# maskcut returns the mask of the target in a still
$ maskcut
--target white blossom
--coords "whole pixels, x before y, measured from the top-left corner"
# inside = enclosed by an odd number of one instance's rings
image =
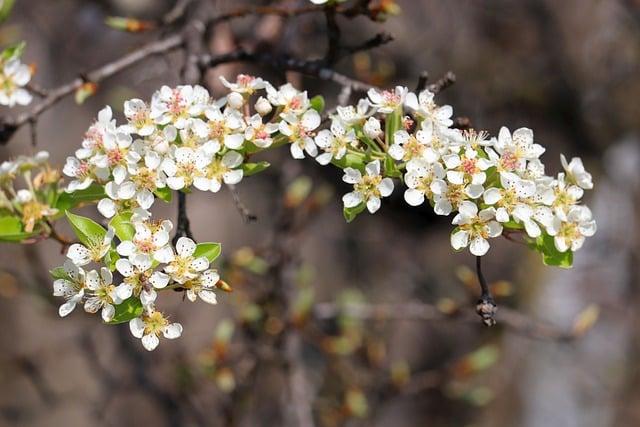
[[[18,105],[28,105],[32,100],[32,95],[24,88],[31,79],[31,72],[29,66],[21,63],[19,59],[15,58],[7,60],[2,66],[0,74],[0,105],[11,107]]]
[[[434,101],[434,93],[428,90],[424,90],[417,96],[412,91],[406,95],[405,105],[414,111],[415,114],[429,123],[438,128],[442,127],[447,128],[453,124],[451,118],[453,114],[453,110],[451,106],[447,105],[441,106],[436,105]]]
[[[86,245],[79,243],[75,243],[70,246],[66,255],[72,262],[78,266],[83,266],[88,264],[92,261],[98,263],[100,262],[110,249],[114,234],[113,228],[109,227],[101,241],[91,241]]]
[[[116,249],[119,255],[131,258],[138,256],[144,256],[161,263],[169,262],[173,256],[172,248],[169,246],[170,236],[170,232],[173,228],[173,224],[167,220],[159,222],[148,221],[134,223],[135,233],[132,240],[124,240],[118,245]]]
[[[290,151],[293,158],[298,159],[304,158],[304,152],[313,157],[317,156],[317,147],[313,139],[313,131],[320,125],[321,119],[317,111],[310,109],[300,117],[293,114],[287,114],[283,115],[283,119],[279,124],[279,129],[282,134],[288,137],[290,144]]]
[[[201,272],[206,270],[209,266],[209,260],[205,257],[194,257],[194,253],[196,249],[196,245],[194,241],[186,237],[180,237],[177,242],[176,247],[176,254],[171,262],[165,267],[164,271],[177,283],[182,284],[190,280],[197,278]]]
[[[53,286],[53,295],[56,296],[62,297],[66,300],[59,308],[59,313],[60,317],[64,317],[71,313],[79,302],[83,299],[86,285],[85,283],[86,277],[85,271],[69,260],[66,260],[63,266],[66,278],[60,278],[55,280]]]
[[[181,336],[184,327],[179,323],[170,323],[168,319],[160,312],[153,309],[144,312],[142,316],[132,319],[129,323],[131,333],[135,337],[141,339],[144,348],[149,351],[155,350],[159,343],[159,336],[162,335],[168,339],[175,339]]]
[[[95,313],[100,310],[103,321],[108,322],[112,320],[115,314],[115,305],[119,304],[123,301],[116,292],[116,288],[113,284],[113,277],[109,269],[102,267],[99,274],[94,269],[86,274],[86,289],[85,294],[87,297],[84,306],[85,311],[89,313]]]
[[[586,237],[594,236],[597,228],[596,224],[592,217],[592,213],[587,206],[572,206],[564,218],[556,216],[547,229],[548,234],[554,237],[554,243],[557,250],[564,253],[568,250],[575,251],[581,248]]]
[[[405,177],[405,183],[408,187],[404,194],[404,198],[407,203],[412,206],[417,206],[423,204],[426,198],[431,200],[433,196],[432,186],[435,180],[442,180],[445,176],[445,172],[443,167],[439,162],[430,163],[423,159],[413,159],[407,163]]]
[[[216,304],[217,302],[216,295],[214,291],[217,283],[220,279],[217,271],[210,269],[203,272],[193,279],[189,280],[181,286],[186,289],[186,294],[188,299],[192,302],[194,302],[198,296],[204,301],[210,304]]]
[[[324,152],[316,157],[316,161],[323,165],[327,165],[333,159],[342,159],[347,152],[347,148],[357,143],[356,133],[352,128],[348,128],[339,120],[333,119],[330,130],[326,129],[321,130],[315,137],[315,142],[317,146],[321,148]]]
[[[567,162],[566,157],[561,153],[561,163],[566,173],[566,177],[580,187],[584,189],[592,189],[593,187],[592,178],[591,174],[586,171],[583,165],[582,160],[578,157],[572,158],[570,162]]]
[[[380,113],[389,114],[402,106],[405,101],[408,91],[407,87],[396,86],[394,90],[379,91],[373,88],[367,92],[371,105],[379,111]]]
[[[491,207],[478,212],[478,208],[475,203],[468,201],[463,201],[460,206],[458,213],[451,222],[459,227],[451,234],[451,245],[456,251],[469,246],[471,254],[478,256],[482,256],[486,254],[490,246],[487,239],[501,235],[503,228],[501,224],[495,220],[495,210]]]
[[[344,170],[343,181],[354,185],[354,191],[348,193],[343,196],[343,201],[345,208],[353,208],[364,202],[369,212],[373,214],[380,208],[382,197],[387,197],[392,193],[394,186],[393,182],[391,178],[383,178],[381,175],[380,162],[376,160],[367,164],[365,167],[366,174],[363,176],[359,170],[349,167]]]
[[[221,187],[222,182],[230,185],[239,183],[242,179],[244,174],[243,169],[240,167],[243,161],[243,157],[240,153],[233,151],[229,151],[222,156],[216,156],[211,160],[204,160],[197,165],[199,169],[199,176],[194,179],[193,185],[198,189],[202,191],[218,192]]]

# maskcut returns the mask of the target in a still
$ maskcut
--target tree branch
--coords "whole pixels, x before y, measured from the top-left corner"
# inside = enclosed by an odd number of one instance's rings
[[[354,304],[340,305],[333,303],[319,303],[314,306],[314,316],[321,320],[332,319],[341,315],[368,320],[411,321],[433,321],[456,320],[466,323],[477,323],[477,318],[471,309],[459,308],[452,310],[444,310],[435,305],[424,303],[409,302],[411,303],[365,304]],[[509,308],[501,308],[498,318],[501,324],[512,332],[533,338],[560,341],[570,341],[580,336],[572,330],[564,330],[553,325],[532,319],[527,316]]]
[[[476,268],[478,279],[481,289],[481,294],[476,307],[476,311],[481,318],[486,326],[493,326],[496,322],[495,317],[497,310],[497,306],[492,296],[488,285],[482,272],[481,265],[482,256],[476,256]]]
[[[185,37],[180,33],[168,37],[164,39],[147,44],[132,52],[74,79],[67,83],[54,89],[47,91],[47,95],[29,111],[21,114],[14,118],[0,118],[0,145],[6,144],[20,127],[34,120],[47,110],[75,91],[88,81],[98,83],[154,55],[168,52],[182,46]]]

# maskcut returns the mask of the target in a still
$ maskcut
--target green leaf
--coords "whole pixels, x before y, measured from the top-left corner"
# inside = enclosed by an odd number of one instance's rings
[[[271,163],[264,161],[256,163],[245,163],[241,166],[243,173],[245,177],[254,175],[263,171],[269,167]]]
[[[59,266],[49,271],[50,274],[53,279],[64,279],[68,280],[70,278],[69,277],[66,271],[63,267]]]
[[[8,17],[14,5],[15,1],[16,0],[0,0],[0,22],[1,22],[5,21]]]
[[[364,211],[366,205],[364,202],[352,208],[343,208],[343,214],[345,218],[348,223],[352,222],[357,216],[359,214]]]
[[[536,239],[534,248],[542,254],[544,264],[550,266],[557,266],[563,268],[571,268],[573,261],[573,255],[572,251],[561,252],[556,249],[553,237],[545,233],[544,233]]]
[[[172,199],[172,194],[173,194],[172,190],[168,187],[163,187],[165,188],[159,188],[154,191],[154,194],[160,199],[168,203],[170,203]]]
[[[208,243],[201,243],[197,244],[196,249],[193,256],[197,258],[203,256],[207,258],[209,262],[213,262],[221,253],[221,245],[218,243],[206,242]]]
[[[117,237],[122,241],[128,240],[132,240],[135,233],[135,228],[131,222],[132,212],[126,211],[113,217],[109,223],[109,226],[113,228]]]
[[[61,211],[66,211],[74,208],[82,203],[90,202],[102,199],[106,196],[104,189],[104,186],[94,183],[87,188],[82,190],[78,190],[72,193],[68,193],[64,191],[60,192],[54,207]]]
[[[106,267],[111,271],[115,271],[116,267],[116,263],[120,258],[120,257],[116,250],[112,247],[107,253],[104,258],[103,260]]]
[[[401,128],[402,124],[402,106],[386,117],[385,132],[386,142],[388,146],[392,146],[395,132]]]
[[[322,113],[325,107],[325,102],[324,97],[320,95],[317,95],[310,99],[310,104],[311,108],[315,110],[319,113]]]
[[[67,211],[66,215],[78,239],[84,244],[88,246],[92,246],[102,242],[106,234],[106,230],[100,225],[94,221],[88,218],[73,214]]]
[[[22,54],[26,45],[24,41],[18,43],[3,50],[0,54],[0,60],[6,61],[17,58],[21,57]]]
[[[387,155],[386,154],[384,161],[384,175],[390,177],[400,178],[402,175],[401,171],[399,170],[395,161],[391,156]]]
[[[340,159],[333,159],[332,164],[342,169],[349,167],[359,170],[362,172],[364,171],[365,163],[364,155],[361,155],[353,153],[348,153]]]
[[[123,301],[121,304],[115,306],[115,312],[114,316],[112,320],[107,323],[111,324],[118,324],[130,321],[130,320],[140,316],[143,311],[143,307],[138,297],[133,296]]]
[[[4,216],[0,218],[0,241],[9,242],[19,242],[39,234],[38,232],[24,232],[22,221],[18,216]]]

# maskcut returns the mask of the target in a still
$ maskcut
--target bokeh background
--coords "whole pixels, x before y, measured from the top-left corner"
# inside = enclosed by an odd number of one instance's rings
[[[537,254],[503,239],[494,242],[485,262],[486,276],[497,284],[499,304],[570,331],[580,313],[599,311],[598,321],[584,336],[570,342],[538,339],[498,326],[487,330],[480,324],[454,321],[367,321],[358,326],[367,337],[365,354],[348,354],[351,379],[348,389],[337,387],[329,381],[336,373],[312,351],[307,356],[308,372],[322,397],[313,403],[319,425],[390,426],[632,426],[640,424],[640,270],[640,232],[637,224],[640,189],[640,3],[636,0],[398,0],[402,13],[381,26],[366,19],[340,20],[344,41],[354,45],[382,30],[393,35],[395,42],[339,62],[338,70],[379,86],[405,85],[415,87],[419,73],[426,70],[433,81],[451,69],[458,81],[438,98],[454,106],[455,115],[468,116],[475,127],[496,134],[500,126],[533,128],[537,141],[548,148],[544,156],[548,174],[560,170],[559,153],[581,157],[594,176],[595,188],[586,198],[598,223],[598,232],[576,256],[572,271],[544,267]],[[224,425],[219,407],[228,401],[228,379],[212,373],[207,361],[222,319],[236,316],[250,303],[242,298],[246,287],[260,287],[260,280],[232,282],[238,292],[221,295],[217,306],[184,303],[176,293],[161,307],[186,327],[183,336],[148,355],[125,327],[109,327],[78,309],[67,319],[59,319],[47,271],[64,260],[55,241],[31,245],[0,245],[0,425],[51,426]],[[294,238],[301,260],[299,285],[314,290],[316,303],[348,297],[373,302],[474,303],[468,275],[474,260],[468,253],[454,254],[449,245],[449,219],[436,217],[427,209],[408,209],[398,190],[375,216],[364,214],[347,226],[342,217],[340,197],[347,189],[337,170],[322,168],[310,160],[292,164],[285,151],[265,156],[292,179],[303,176],[316,188],[334,194]],[[130,35],[107,28],[102,22],[110,15],[156,19],[172,7],[170,0],[19,0],[9,20],[0,26],[0,46],[26,39],[25,61],[37,66],[34,82],[51,88],[160,36],[158,31]],[[197,240],[222,242],[227,266],[273,241],[278,201],[282,200],[282,173],[273,170],[243,181],[238,188],[243,201],[259,220],[245,225],[226,190],[214,196],[195,193],[189,199],[188,211]],[[54,163],[63,164],[101,107],[110,103],[120,115],[122,102],[132,96],[147,98],[162,84],[178,84],[180,57],[156,57],[103,83],[97,94],[78,106],[71,97],[43,115],[38,124],[39,148],[50,150]],[[279,50],[305,58],[322,57],[325,47],[325,24],[321,16],[306,15],[298,18],[247,18],[217,27],[209,46],[220,53],[262,38]],[[276,426],[281,385],[267,368],[260,375],[240,425]],[[409,370],[418,381],[415,387],[383,395],[368,392],[371,383]],[[216,76],[250,72],[278,80],[282,76],[244,64],[219,66],[207,76],[212,89],[219,89]],[[291,74],[292,81],[334,104],[339,86]],[[0,146],[0,161],[31,151],[29,133],[25,127],[8,146]],[[231,10],[245,3],[231,0],[210,1],[213,14]],[[155,204],[157,216],[175,218],[175,206]],[[337,416],[349,404],[352,417]]]

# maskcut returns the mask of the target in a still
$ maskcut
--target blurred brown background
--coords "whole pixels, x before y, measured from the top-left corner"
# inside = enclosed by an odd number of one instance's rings
[[[434,80],[452,69],[458,81],[438,98],[454,106],[455,114],[470,117],[475,127],[496,134],[500,126],[533,128],[538,142],[548,148],[543,158],[551,175],[560,169],[559,153],[581,157],[594,176],[595,188],[586,198],[598,223],[598,232],[576,256],[573,270],[543,267],[538,255],[505,240],[495,241],[484,265],[489,279],[510,281],[497,303],[568,329],[582,309],[596,303],[600,310],[599,322],[583,337],[570,343],[534,339],[503,329],[450,321],[422,322],[367,322],[362,327],[380,338],[387,368],[395,362],[409,365],[411,372],[441,373],[433,384],[427,380],[416,392],[368,397],[367,413],[339,424],[323,417],[319,425],[434,426],[630,426],[640,424],[640,290],[638,286],[640,238],[638,220],[640,145],[640,3],[636,0],[415,0],[400,0],[402,14],[381,25],[362,19],[340,21],[344,41],[354,45],[381,30],[393,34],[395,42],[338,63],[340,71],[382,86],[401,84],[414,88],[420,71],[427,70]],[[47,271],[64,259],[54,241],[28,246],[0,244],[0,425],[49,426],[223,425],[216,405],[228,398],[201,366],[220,320],[243,309],[236,293],[221,295],[217,306],[183,303],[178,293],[161,307],[186,327],[182,338],[147,354],[124,326],[109,327],[78,309],[67,319],[58,319]],[[409,209],[398,190],[375,216],[364,214],[347,226],[342,217],[340,197],[346,190],[338,172],[306,160],[288,168],[334,190],[333,199],[298,237],[305,270],[318,302],[333,301],[347,288],[357,290],[370,302],[442,301],[442,297],[470,305],[463,266],[473,266],[469,253],[454,254],[449,245],[449,218],[436,218],[427,208]],[[172,7],[169,0],[19,0],[10,19],[0,27],[0,45],[26,39],[25,62],[37,64],[36,83],[51,88],[159,36],[158,32],[127,34],[103,26],[104,17],[114,15],[154,19]],[[136,96],[147,99],[161,84],[178,84],[179,57],[152,58],[103,84],[96,95],[78,107],[70,97],[42,116],[39,125],[40,148],[49,150],[58,165],[79,145],[83,134],[103,104],[121,108],[122,100]],[[243,181],[238,188],[244,202],[258,217],[258,222],[244,225],[228,193],[189,196],[189,211],[193,232],[199,241],[220,241],[227,258],[242,247],[259,247],[269,240],[279,194],[278,173],[271,171]],[[210,44],[220,52],[257,37],[276,40],[276,48],[306,58],[323,55],[325,23],[321,16],[310,15],[287,20],[246,18],[218,28]],[[280,384],[263,371],[255,399],[241,425],[278,425],[273,416]],[[0,161],[31,150],[26,127],[9,145],[0,147]],[[323,92],[331,105],[339,88],[329,83],[292,77],[312,94]],[[217,74],[257,73],[279,80],[267,71],[241,64],[218,67],[209,77],[215,88]],[[309,375],[317,382],[332,375],[314,354],[309,355]],[[324,390],[324,398],[313,407],[320,414],[335,401],[343,401],[343,391]],[[230,0],[210,1],[214,13],[231,10],[244,2]],[[174,217],[175,207],[157,203],[153,210],[158,217]],[[274,166],[291,164],[285,151],[268,155]],[[353,383],[367,392],[356,370]],[[478,358],[480,366],[464,367]]]

